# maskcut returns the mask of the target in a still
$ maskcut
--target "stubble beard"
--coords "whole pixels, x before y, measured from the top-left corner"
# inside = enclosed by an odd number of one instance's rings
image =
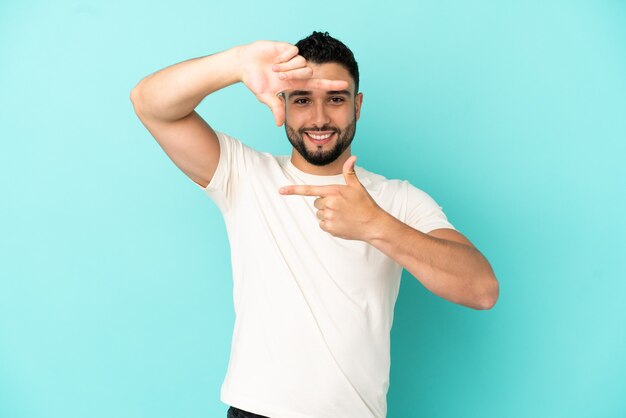
[[[285,128],[287,136],[291,144],[308,163],[318,166],[325,166],[337,160],[342,153],[349,147],[354,137],[356,129],[356,117],[354,117],[352,122],[342,130],[336,127],[329,125],[325,125],[320,128],[308,128],[304,127],[297,130],[285,123]],[[322,146],[317,146],[316,150],[312,151],[307,148],[303,136],[306,131],[312,132],[317,131],[332,131],[336,133],[337,138],[332,149],[324,150]]]

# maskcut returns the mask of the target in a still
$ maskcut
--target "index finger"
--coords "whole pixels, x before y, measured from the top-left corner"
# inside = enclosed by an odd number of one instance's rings
[[[343,90],[348,88],[348,82],[344,80],[334,80],[314,78],[309,78],[311,79],[306,80],[306,88],[309,89],[339,90]]]
[[[348,89],[349,83],[343,80],[332,80],[326,79],[310,78],[311,75],[309,71],[305,71],[309,67],[305,67],[300,69],[291,71],[286,73],[281,73],[285,82],[287,87],[281,90],[280,93],[285,93],[296,90],[300,90],[311,91],[317,89],[327,91],[339,91]]]
[[[279,193],[285,195],[317,196],[322,197],[332,193],[334,189],[333,186],[321,186],[299,185],[290,185],[279,188]]]

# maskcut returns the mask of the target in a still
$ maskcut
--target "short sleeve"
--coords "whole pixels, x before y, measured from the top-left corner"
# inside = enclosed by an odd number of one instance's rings
[[[448,220],[441,207],[437,204],[433,198],[423,191],[407,183],[407,210],[405,223],[421,232],[426,233],[436,229],[442,228],[455,229],[453,225]]]
[[[247,148],[242,142],[221,132],[216,132],[220,147],[220,154],[218,164],[215,172],[209,184],[203,189],[208,196],[212,199],[223,213],[228,212],[232,206],[237,194],[241,181],[244,177],[247,170],[245,153]]]

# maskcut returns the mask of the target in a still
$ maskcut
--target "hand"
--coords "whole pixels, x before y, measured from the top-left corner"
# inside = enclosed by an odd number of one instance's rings
[[[348,83],[344,81],[336,81],[312,78],[313,71],[304,58],[298,54],[298,49],[293,45],[281,42],[258,41],[239,48],[239,60],[241,67],[241,80],[255,95],[259,101],[267,105],[273,113],[276,125],[281,126],[285,119],[285,102],[277,95],[285,90],[296,89],[308,90],[315,89],[339,90],[347,88]]]
[[[343,165],[343,174],[347,185],[312,186],[308,185],[292,185],[283,187],[278,191],[284,195],[318,196],[313,205],[318,209],[317,216],[321,229],[335,236],[343,239],[368,241],[376,236],[381,221],[386,212],[378,206],[358,179],[354,170],[356,156],[351,156]]]

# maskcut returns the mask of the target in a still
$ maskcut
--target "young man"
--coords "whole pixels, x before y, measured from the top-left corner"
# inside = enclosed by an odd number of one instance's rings
[[[295,45],[262,41],[173,65],[143,79],[130,94],[137,115],[176,165],[207,192],[223,213],[231,244],[235,309],[236,315],[229,366],[221,392],[221,400],[230,406],[228,417],[314,418],[385,417],[390,361],[390,330],[403,267],[434,293],[450,301],[476,309],[491,309],[498,297],[498,283],[489,264],[471,242],[452,227],[438,205],[428,195],[404,181],[388,180],[357,166],[350,150],[364,95],[358,92],[358,67],[351,51],[342,43],[326,34],[315,32]],[[216,132],[193,110],[207,94],[241,81],[262,101],[271,108],[277,125],[284,125],[293,148],[290,156],[275,156],[255,151],[227,134]]]

